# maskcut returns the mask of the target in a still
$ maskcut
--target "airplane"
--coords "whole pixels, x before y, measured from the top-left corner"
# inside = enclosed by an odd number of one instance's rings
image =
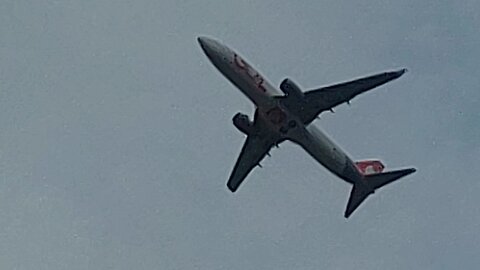
[[[260,163],[266,155],[270,155],[270,149],[287,140],[300,146],[317,161],[329,171],[353,186],[351,190],[344,215],[345,219],[349,217],[369,195],[374,193],[378,189],[392,182],[415,172],[415,167],[384,172],[385,167],[380,160],[367,160],[354,162],[348,155],[323,132],[312,123],[322,112],[333,111],[333,108],[343,103],[349,103],[356,96],[398,78],[408,70],[403,69],[381,73],[303,92],[293,80],[287,78],[282,81],[278,90],[242,57],[232,49],[212,38],[201,36],[196,39],[200,46],[213,65],[234,85],[254,103],[255,107],[253,120],[243,113],[238,113],[233,116],[233,125],[247,137],[227,183],[228,190],[235,193],[249,173],[257,166],[261,167]]]

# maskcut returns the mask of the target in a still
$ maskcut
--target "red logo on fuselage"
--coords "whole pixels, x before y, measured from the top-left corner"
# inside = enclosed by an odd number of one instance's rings
[[[264,80],[258,72],[257,72],[244,61],[241,57],[236,54],[234,54],[234,61],[235,65],[249,77],[253,82],[259,90],[265,93],[267,89],[263,86]]]

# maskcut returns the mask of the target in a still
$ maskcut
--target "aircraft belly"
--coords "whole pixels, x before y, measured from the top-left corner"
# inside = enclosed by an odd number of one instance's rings
[[[349,168],[352,166],[348,166],[351,162],[347,155],[329,138],[314,125],[309,125],[304,130],[303,135],[297,134],[293,135],[291,139],[300,146],[316,160],[333,173],[348,182],[353,183],[355,180],[356,175],[351,175]],[[344,173],[348,171],[348,175]]]

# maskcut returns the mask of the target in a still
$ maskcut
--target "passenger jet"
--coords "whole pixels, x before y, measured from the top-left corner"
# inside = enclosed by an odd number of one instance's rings
[[[235,192],[254,167],[260,166],[260,162],[269,152],[272,147],[277,146],[283,141],[288,140],[300,146],[316,160],[332,173],[353,186],[349,198],[344,215],[347,219],[366,198],[376,190],[398,179],[415,172],[415,167],[384,172],[384,165],[378,160],[367,160],[354,162],[347,154],[324,133],[312,123],[322,112],[332,111],[334,107],[345,102],[349,103],[351,99],[360,94],[398,78],[405,73],[406,69],[387,72],[303,92],[291,79],[284,79],[279,86],[280,91],[270,83],[238,54],[234,51],[216,40],[205,37],[198,37],[198,41],[202,49],[214,66],[255,104],[255,110],[252,122],[246,114],[237,113],[232,120],[235,127],[247,136],[246,140],[227,183],[228,190]]]

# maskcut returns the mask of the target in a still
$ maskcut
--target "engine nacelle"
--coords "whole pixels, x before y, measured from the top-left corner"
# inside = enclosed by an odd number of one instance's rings
[[[233,123],[236,128],[242,132],[247,135],[251,134],[254,131],[253,122],[248,119],[250,118],[246,115],[241,113],[237,113],[232,119]]]
[[[304,98],[304,94],[298,86],[291,80],[287,78],[283,80],[280,86],[280,89],[284,92],[286,96],[293,97],[296,99],[300,100]]]

